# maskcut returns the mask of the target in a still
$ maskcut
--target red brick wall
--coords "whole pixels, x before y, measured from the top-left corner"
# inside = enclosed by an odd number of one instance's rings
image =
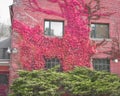
[[[23,3],[26,0],[14,0],[15,4],[14,2],[13,9],[14,13],[13,18],[19,20],[29,26],[33,27],[37,25],[43,26],[42,28],[44,29],[44,20],[47,19],[59,20],[63,20],[65,19],[57,16],[52,15],[48,15],[38,12],[34,12],[28,11]],[[17,39],[19,39],[19,36],[16,40],[17,34],[16,36],[16,32],[12,32],[12,47],[14,47],[18,49],[18,53],[17,54],[13,54],[12,57],[12,61],[10,71],[10,77],[9,84],[11,84],[17,76],[16,71],[22,67],[18,65],[20,63],[19,56],[19,48],[17,44]],[[58,12],[60,12],[60,9],[57,4],[53,4],[49,2],[46,1],[48,0],[40,0],[41,5],[44,9],[45,8]],[[65,24],[66,26],[66,22],[65,20]]]
[[[6,72],[4,73],[9,72],[9,67],[7,66],[0,66],[0,73],[4,72],[2,73]]]
[[[120,35],[120,10],[119,12],[120,8],[120,0],[100,0],[101,4],[102,7],[106,7],[103,9],[102,9],[101,13],[107,12],[111,13],[115,13],[109,16],[104,16],[102,17],[98,20],[92,20],[93,23],[109,23],[109,27],[110,39],[107,41],[111,42],[111,38],[114,37],[118,37],[117,32],[119,33],[119,37]],[[110,69],[111,73],[114,73],[119,75],[120,77],[120,69],[119,71],[120,66],[120,62],[116,63],[114,63],[111,59],[110,65]],[[93,57],[95,58],[108,58],[110,57],[104,54],[98,54]],[[101,48],[98,49],[100,50],[108,50],[106,49],[101,47]],[[106,47],[110,47],[111,45],[110,43],[106,45]],[[102,40],[96,40],[98,42]]]
[[[25,0],[17,0],[19,2],[17,3],[15,3],[14,8],[14,17],[12,18],[16,18],[21,21],[28,25],[32,26],[36,25],[40,24],[39,25],[43,26],[44,29],[44,19],[49,19],[60,20],[64,20],[64,18],[59,17],[51,15],[47,15],[42,13],[41,15],[41,13],[33,12],[28,11],[23,4],[23,1]],[[102,10],[102,13],[106,12],[110,12],[111,13],[116,12],[116,13],[110,16],[100,18],[99,20],[94,20],[91,22],[104,23],[109,23],[110,25],[109,29],[110,35],[111,38],[115,36],[116,36],[116,34],[117,30],[120,34],[120,10],[119,12],[120,8],[120,0],[100,0],[101,2],[101,6],[105,7],[107,9]],[[58,4],[53,4],[48,2],[45,0],[40,0],[41,6],[44,8],[52,10],[59,12],[60,12],[60,10],[57,5]],[[120,62],[116,64],[111,60],[110,66],[110,70],[112,73],[116,73],[116,74],[120,75],[119,66],[120,68]],[[93,57],[95,58],[106,58],[109,56],[101,54],[98,54]],[[14,36],[14,33],[13,35],[13,41],[12,46],[15,47],[19,47],[16,44]],[[106,50],[103,48],[99,49],[102,50]],[[17,63],[13,63],[15,64],[13,65],[17,64],[16,65],[17,67],[18,60]],[[110,46],[110,44],[105,45],[108,46]],[[102,40],[97,40],[98,42]],[[14,74],[14,72],[10,72],[13,74]],[[11,78],[15,76],[10,75],[12,76]],[[15,1],[17,1],[15,0],[13,0]],[[65,23],[66,25],[66,22]]]

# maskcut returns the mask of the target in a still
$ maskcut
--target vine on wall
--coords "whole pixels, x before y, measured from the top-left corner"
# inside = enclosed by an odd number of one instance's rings
[[[44,68],[45,64],[44,56],[46,58],[53,58],[57,57],[61,62],[63,70],[69,70],[75,67],[76,66],[85,66],[89,67],[90,65],[90,61],[91,57],[95,52],[95,46],[93,45],[91,45],[91,43],[89,39],[89,30],[90,32],[88,25],[88,14],[85,13],[88,11],[86,7],[85,6],[85,1],[83,0],[47,0],[48,2],[57,3],[61,10],[61,13],[58,13],[54,11],[46,9],[41,8],[39,0],[28,0],[27,3],[27,7],[28,7],[30,11],[39,12],[41,12],[45,14],[50,15],[58,16],[63,18],[67,21],[67,25],[65,26],[64,35],[62,38],[58,38],[56,37],[52,38],[44,36],[44,31],[42,27],[43,26],[37,26],[33,28],[30,28],[32,27],[26,25],[20,21],[14,18],[13,23],[13,30],[18,33],[21,37],[22,38],[19,43],[20,55],[20,60],[22,65],[24,69],[28,70],[32,70],[37,69]]]

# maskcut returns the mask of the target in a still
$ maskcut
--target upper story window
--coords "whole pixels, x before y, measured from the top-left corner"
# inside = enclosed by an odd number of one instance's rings
[[[7,53],[8,48],[0,48],[0,59],[10,59],[10,54]]]
[[[101,38],[105,39],[103,38],[109,38],[109,24],[95,23],[93,24],[91,24],[91,38],[98,38],[103,39]]]
[[[45,35],[49,36],[62,37],[64,32],[63,33],[64,29],[64,21],[57,21],[49,20],[45,20],[44,33]]]
[[[93,59],[93,66],[95,70],[100,71],[108,71],[109,73],[110,69],[110,60],[108,59]]]

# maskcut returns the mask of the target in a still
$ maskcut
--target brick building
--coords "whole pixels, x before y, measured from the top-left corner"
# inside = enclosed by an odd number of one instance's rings
[[[119,19],[120,14],[119,9],[120,2],[119,0],[115,0],[113,4],[113,1],[111,0],[109,0],[109,3],[108,0],[101,0],[100,2],[100,6],[105,8],[101,9],[101,13],[114,13],[114,14],[107,16],[102,16],[97,20],[91,20],[91,26],[92,32],[90,34],[90,40],[98,42],[101,42],[105,38],[108,43],[104,46],[100,46],[102,47],[98,48],[98,52],[93,57],[93,66],[98,70],[106,70],[112,72],[110,73],[115,73],[119,75],[120,75],[120,71],[119,68],[120,64],[119,64],[119,60],[118,61],[116,64],[114,61],[115,60],[111,60],[109,55],[101,53],[99,53],[99,50],[108,50],[108,48],[111,48],[111,42],[113,37],[119,38],[120,21],[120,17]],[[14,14],[14,18],[17,18],[22,21],[27,23],[28,25],[33,26],[33,25],[38,23],[44,27],[46,28],[47,24],[51,22],[52,23],[58,23],[58,27],[59,25],[61,29],[59,33],[60,34],[54,33],[55,36],[59,36],[62,37],[63,35],[63,29],[66,24],[66,23],[65,19],[57,16],[42,14],[33,14],[32,12],[28,12],[24,11],[25,5],[23,5],[22,1],[16,1],[14,0],[13,8]],[[50,7],[45,7],[53,3],[49,3],[45,1],[42,1],[40,2],[44,8],[48,8]],[[60,11],[59,7],[58,6],[53,4],[55,6],[51,6],[50,9]],[[45,35],[49,35],[53,36],[53,32],[49,32],[51,33],[45,33]],[[60,22],[57,22],[53,20],[61,21]],[[63,22],[62,21],[65,21],[63,26]],[[113,58],[115,59],[119,59],[119,58]],[[103,65],[100,63],[104,63]],[[45,27],[44,25],[45,23]],[[47,21],[44,21],[45,20]],[[52,20],[54,21],[51,21]],[[14,47],[14,44],[13,45]]]
[[[102,52],[109,50],[112,46],[112,37],[119,38],[120,34],[119,29],[120,31],[120,17],[119,19],[120,13],[120,0],[100,0],[100,5],[105,8],[101,10],[102,13],[106,12],[113,13],[115,13],[109,16],[101,16],[101,18],[97,20],[91,20],[91,32],[89,37],[91,41],[100,42],[104,39],[106,40],[104,46],[102,46],[98,47],[97,52],[92,58],[91,63],[93,64],[90,66],[97,70],[104,70],[108,71],[112,73],[118,74],[120,77],[120,69],[119,71],[120,66],[119,57],[111,58],[111,55],[105,54]],[[64,30],[64,26],[66,26],[67,22],[65,19],[58,16],[48,15],[43,13],[31,12],[25,10],[26,5],[24,4],[23,0],[14,0],[14,2],[11,8],[11,17],[17,19],[26,24],[31,26],[31,27],[37,24],[41,25],[43,27],[44,31],[44,35],[47,36],[57,37],[61,37],[65,34]],[[0,68],[0,70],[3,70],[3,66],[5,68],[4,72],[8,72],[10,71],[9,81],[12,82],[13,78],[17,77],[15,71],[21,68],[20,63],[18,59],[20,59],[19,56],[19,46],[15,43],[19,42],[16,39],[17,35],[15,33],[13,34],[12,35],[12,42],[10,51],[11,56],[10,68],[9,67],[5,67],[2,65]],[[43,8],[50,9],[54,11],[60,11],[60,9],[57,4],[53,4],[53,7],[52,4],[46,0],[41,0],[40,3],[41,4]],[[57,58],[53,58],[51,59],[46,59],[46,67],[49,68],[50,68],[59,63],[60,63],[60,60]],[[58,28],[60,31],[58,33],[55,31],[58,26]],[[54,30],[48,31],[51,26],[53,29]]]

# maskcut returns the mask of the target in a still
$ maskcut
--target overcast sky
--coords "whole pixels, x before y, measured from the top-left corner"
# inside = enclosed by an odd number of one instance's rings
[[[10,6],[13,2],[13,0],[0,0],[0,23],[3,23],[10,24],[10,20],[9,9],[9,4]]]

